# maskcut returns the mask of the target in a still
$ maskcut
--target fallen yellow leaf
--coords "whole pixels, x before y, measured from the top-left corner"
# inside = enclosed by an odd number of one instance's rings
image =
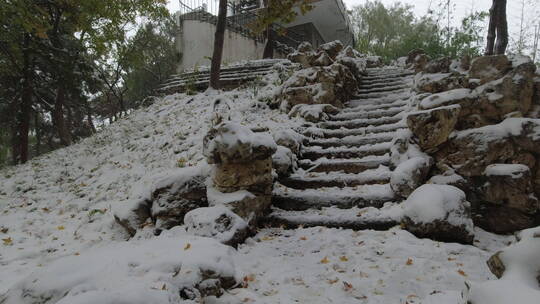
[[[348,259],[346,256],[341,256],[340,258],[340,262],[341,261],[345,262],[349,260]]]
[[[319,262],[322,264],[327,264],[331,261],[327,258],[329,257],[325,257]]]
[[[9,246],[13,244],[13,239],[12,241],[11,237],[6,238],[2,239],[4,245]]]
[[[410,258],[409,257],[406,263],[407,266],[411,266],[413,264],[413,260]]]
[[[59,230],[63,230],[66,228],[62,225],[60,226],[58,226],[57,229]]]
[[[189,243],[187,243],[184,248],[184,250],[189,250],[191,248],[191,244]]]
[[[460,269],[460,270],[457,271],[459,274],[465,277],[467,277],[467,275],[464,271]]]

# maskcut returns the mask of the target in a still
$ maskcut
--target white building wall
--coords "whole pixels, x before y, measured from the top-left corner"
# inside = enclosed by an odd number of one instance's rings
[[[212,24],[195,20],[183,20],[180,31],[177,38],[177,47],[182,56],[181,62],[179,68],[179,72],[201,66],[210,66],[213,50],[215,30],[215,26]],[[262,59],[265,44],[254,40],[237,33],[233,32],[227,30],[225,34],[223,57],[222,64],[225,65],[244,60]]]

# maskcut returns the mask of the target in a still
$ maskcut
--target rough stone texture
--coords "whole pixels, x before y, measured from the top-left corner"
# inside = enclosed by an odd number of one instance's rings
[[[494,233],[505,234],[511,233],[539,225],[538,216],[527,214],[515,209],[503,206],[499,206],[481,201],[474,201],[476,198],[471,198],[473,218],[475,225],[483,229]]]
[[[294,106],[300,104],[330,104],[339,108],[343,107],[343,102],[347,101],[351,98],[358,88],[358,82],[361,78],[365,70],[367,62],[367,58],[362,58],[351,48],[343,49],[343,45],[338,41],[334,41],[320,46],[317,50],[313,51],[308,45],[303,45],[295,52],[287,57],[292,61],[300,64],[303,68],[297,71],[283,84],[281,95],[278,99],[281,104],[281,108],[288,111]]]
[[[480,79],[481,84],[500,78],[508,72],[511,68],[511,63],[508,59],[506,55],[494,55],[492,56],[484,56],[476,58],[472,61],[471,66],[469,73],[471,78]]]
[[[184,219],[186,230],[189,234],[202,237],[207,237],[215,239],[224,244],[235,247],[246,239],[250,233],[247,223],[239,216],[223,206],[217,206],[213,207],[201,208],[188,212]]]
[[[400,164],[392,173],[390,183],[392,190],[398,195],[404,198],[406,198],[415,190],[424,183],[433,164],[433,159],[429,157],[414,157]]]
[[[418,143],[422,150],[429,153],[435,151],[439,146],[447,141],[450,134],[453,131],[458,119],[459,114],[461,110],[461,106],[457,105],[441,107],[430,110],[415,112],[408,115],[407,120],[407,124],[409,128],[418,138]]]
[[[114,212],[114,216],[115,220],[119,225],[123,227],[130,236],[134,236],[138,230],[148,222],[148,224],[151,214],[150,210],[151,206],[151,203],[144,199],[138,199],[140,200],[133,201],[129,207],[127,212]]]
[[[425,67],[423,71],[426,73],[449,73],[450,71],[450,66],[452,61],[450,57],[441,57],[443,58],[436,59],[429,62]]]
[[[407,56],[406,63],[408,67],[413,69],[417,72],[423,71],[426,67],[430,59],[425,53],[426,52],[422,49],[417,49],[410,51],[408,55]]]
[[[253,225],[257,220],[270,205],[273,182],[272,169],[272,155],[277,151],[277,145],[269,134],[259,133],[255,134],[249,128],[230,122],[216,127],[209,131],[204,141],[204,153],[209,163],[215,164],[212,179],[213,186],[207,190],[210,206],[224,205]]]
[[[455,168],[458,173],[466,177],[477,176],[481,176],[488,165],[496,163],[511,163],[520,155],[524,152],[530,152],[535,154],[539,154],[540,140],[540,120],[534,119],[510,118],[497,125],[489,126],[458,132],[451,136],[447,144],[434,155],[438,162],[443,163]]]
[[[506,268],[500,257],[502,251],[500,251],[491,256],[490,258],[487,262],[487,264],[490,270],[496,277],[500,279],[503,275],[506,269]]]
[[[414,83],[414,87],[417,92],[438,93],[454,89],[463,88],[468,87],[468,82],[466,76],[459,73],[450,73],[430,74],[420,73],[415,76]]]
[[[254,160],[264,160],[269,158],[275,152],[276,148],[275,143],[270,135],[262,133],[253,133],[250,129],[235,123],[227,122],[219,125],[211,129],[205,137],[204,142],[203,153],[206,157],[209,164],[238,163],[245,163]]]
[[[329,115],[333,115],[338,113],[339,109],[329,104],[320,104],[312,105],[302,104],[298,104],[293,107],[289,113],[289,117],[301,117],[310,122],[319,122],[328,120]]]
[[[518,111],[523,114],[528,113],[531,107],[534,93],[534,83],[533,78],[536,67],[531,63],[527,63],[519,66],[503,77],[485,84],[475,89],[473,94],[478,96],[478,101],[470,107],[476,107],[477,111],[471,110],[471,112],[476,112],[490,122],[490,124],[500,122],[509,114]]]
[[[295,155],[299,154],[305,138],[304,136],[290,129],[285,129],[277,132],[273,134],[273,137],[278,146],[286,147],[292,151]]]
[[[381,57],[379,56],[367,56],[366,58],[365,56],[367,69],[368,68],[376,68],[381,67],[383,66],[383,62]]]
[[[530,169],[524,165],[492,164],[485,169],[484,176],[485,182],[480,189],[483,194],[483,199],[487,202],[512,208],[528,214],[534,214],[539,211],[540,207],[538,200],[534,194]],[[493,172],[500,169],[500,172]]]
[[[205,183],[207,176],[193,176],[193,177],[178,184],[173,180],[169,183],[155,190],[152,195],[152,202],[151,215],[155,223],[156,229],[169,229],[175,226],[182,225],[185,214],[192,210],[202,207],[208,206]]]
[[[327,53],[331,60],[335,60],[338,55],[343,49],[343,45],[340,41],[336,40],[336,41],[329,42],[325,44],[319,46],[319,49]]]
[[[252,192],[268,193],[268,185],[271,185],[273,180],[271,175],[272,169],[272,161],[270,157],[262,160],[253,160],[249,162],[241,163],[224,163],[219,165],[217,170],[215,170],[212,178],[215,188],[222,192],[227,193],[238,191],[240,189]]]
[[[297,157],[291,150],[286,147],[282,146],[278,146],[277,152],[273,155],[272,160],[273,164],[272,165],[279,177],[286,177],[293,173],[297,168]]]

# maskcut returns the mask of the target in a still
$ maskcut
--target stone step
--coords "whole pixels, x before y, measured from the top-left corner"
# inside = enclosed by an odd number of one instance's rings
[[[389,183],[391,174],[391,172],[388,167],[380,166],[378,168],[366,170],[360,173],[323,172],[307,172],[299,171],[287,178],[280,180],[281,184],[287,187],[295,189],[314,189],[328,187],[351,187],[363,185],[378,184],[384,184]]]
[[[308,137],[315,138],[342,138],[350,136],[363,136],[367,134],[373,134],[389,132],[396,132],[402,129],[407,128],[406,122],[402,120],[394,124],[377,126],[370,126],[365,128],[353,129],[341,129],[335,130],[323,129],[315,127],[306,128],[303,135]]]
[[[403,80],[398,80],[396,81],[389,82],[383,81],[379,82],[370,84],[360,83],[359,88],[360,89],[370,89],[379,88],[390,87],[400,85],[406,85],[406,82]]]
[[[373,88],[360,88],[357,92],[357,94],[363,95],[373,93],[391,92],[398,91],[411,88],[410,87],[410,86],[403,84],[400,85],[388,86]]]
[[[341,138],[320,138],[308,139],[304,146],[316,146],[324,148],[337,147],[359,147],[381,143],[387,142],[391,142],[396,135],[396,132],[384,132],[382,133],[370,134],[366,135],[354,136],[349,136]]]
[[[386,79],[386,80],[390,79],[403,78],[408,77],[412,75],[414,75],[414,73],[410,73],[408,72],[406,73],[392,73],[381,75],[372,75],[368,74],[368,75],[363,77],[362,80],[365,81],[382,80]]]
[[[362,158],[342,159],[332,159],[322,158],[315,161],[303,159],[299,161],[299,167],[304,170],[308,170],[311,172],[333,172],[356,173],[360,173],[370,169],[375,169],[382,165],[386,166],[390,166],[390,158],[389,153],[381,156],[370,156]]]
[[[400,220],[398,215],[393,215],[398,212],[392,212],[396,205],[387,204],[389,207],[382,210],[373,207],[359,208],[355,207],[346,209],[341,209],[334,207],[330,207],[318,209],[312,209],[297,211],[288,211],[274,207],[270,213],[263,219],[263,224],[267,226],[280,227],[287,229],[295,229],[301,227],[313,227],[322,226],[332,228],[340,228],[358,230],[387,230],[399,224]]]
[[[401,89],[393,91],[378,92],[370,93],[364,93],[366,94],[359,93],[355,94],[354,98],[357,99],[375,99],[389,97],[393,95],[397,95],[402,94],[409,91],[411,89],[407,88],[405,89]]]
[[[329,129],[339,129],[343,128],[348,129],[353,129],[362,128],[370,126],[378,126],[388,124],[394,124],[402,119],[402,113],[398,113],[397,115],[390,117],[375,118],[361,119],[357,119],[337,121],[330,121],[322,122],[318,124],[320,128]]]
[[[399,81],[403,82],[407,82],[411,80],[412,76],[395,76],[386,78],[385,77],[379,78],[367,79],[363,78],[361,81],[361,84],[364,85],[385,84],[391,83]]]
[[[403,112],[407,110],[409,106],[401,106],[389,108],[381,109],[375,109],[367,111],[351,112],[342,112],[338,114],[329,116],[329,121],[342,121],[356,119],[363,119],[378,118],[389,117],[394,116]]]
[[[408,104],[407,99],[408,99],[404,94],[399,96],[390,96],[385,98],[381,98],[368,100],[363,100],[355,99],[350,101],[345,105],[349,107],[344,109],[339,113],[355,112],[359,112],[388,109],[395,107],[400,107]]]
[[[360,158],[365,157],[371,155],[383,155],[390,152],[391,143],[387,142],[388,143],[382,143],[357,147],[347,148],[349,147],[324,148],[312,146],[313,147],[303,147],[301,154],[302,159],[316,160],[320,158],[325,157],[330,159],[339,158]]]
[[[389,184],[362,185],[362,186],[338,188],[337,187],[300,190],[286,187],[280,184],[276,184],[273,191],[272,204],[276,207],[286,210],[299,210],[316,209],[334,206],[339,208],[366,207],[373,207],[380,208],[384,203],[396,200],[396,196],[392,190]]]

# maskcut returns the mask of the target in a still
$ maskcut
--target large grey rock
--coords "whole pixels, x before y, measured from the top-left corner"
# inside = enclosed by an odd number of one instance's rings
[[[402,226],[407,230],[419,237],[426,237],[437,241],[454,242],[458,242],[468,244],[472,244],[474,238],[473,223],[470,211],[470,203],[466,201],[465,193],[459,189],[452,186],[425,184],[414,191],[403,204],[404,214],[402,221]]]
[[[248,225],[242,218],[224,206],[215,206],[213,207],[199,208],[191,211],[185,215],[184,221],[186,229],[189,234],[202,237],[207,237],[215,239],[224,244],[235,247],[246,239],[250,233]]]
[[[516,164],[492,164],[487,167],[484,173],[485,182],[482,186],[481,190],[485,201],[491,203],[504,206],[518,210],[524,213],[534,214],[540,210],[539,200],[535,197],[530,169],[526,165]]]
[[[390,184],[393,191],[397,194],[404,198],[406,198],[417,188],[424,183],[433,164],[433,158],[427,157],[414,157],[398,165],[391,175]]]
[[[429,110],[414,112],[408,115],[407,120],[407,124],[409,128],[418,139],[418,143],[422,150],[429,153],[434,151],[442,144],[446,142],[456,126],[461,109],[461,106],[457,105],[453,105],[451,106],[441,107]]]
[[[495,55],[491,56],[483,56],[475,58],[472,62],[470,69],[469,74],[471,78],[480,79],[482,84],[500,78],[504,75],[510,70],[512,66],[506,55]]]

